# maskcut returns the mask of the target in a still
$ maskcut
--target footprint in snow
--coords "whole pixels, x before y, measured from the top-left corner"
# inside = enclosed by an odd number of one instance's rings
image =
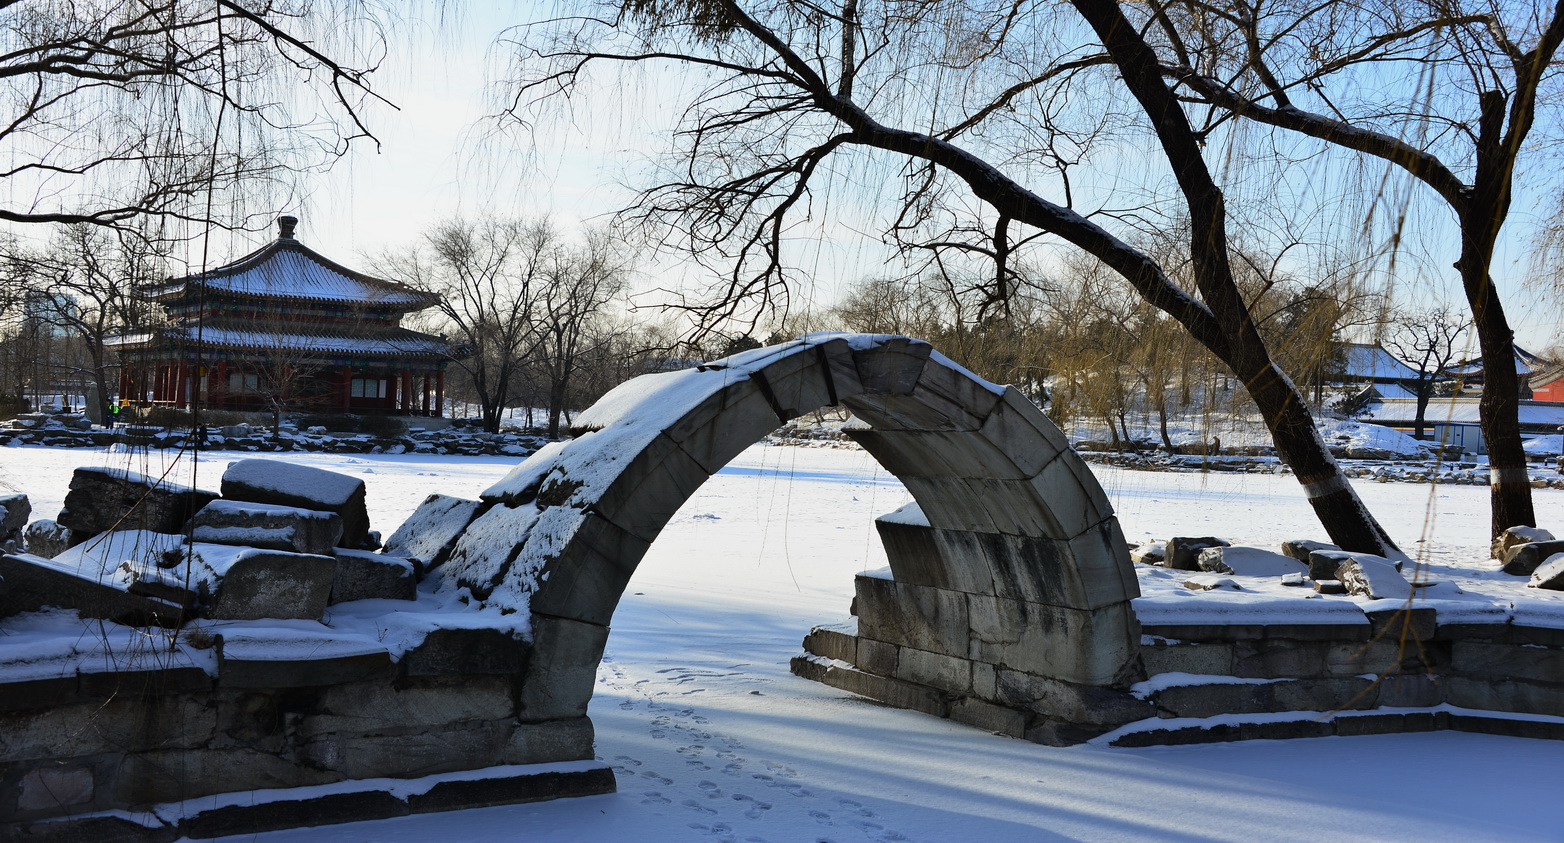
[[[738,762],[734,762],[728,764],[721,769],[722,773],[735,777],[739,776],[743,768],[743,764]]]
[[[684,800],[681,804],[690,809],[704,815],[716,815],[716,811],[700,804],[693,800]]]
[[[708,780],[701,780],[696,787],[707,793],[708,796],[720,796],[721,792],[719,786],[715,783]]]
[[[641,800],[642,804],[647,804],[664,805],[671,804],[671,800],[663,796],[660,792],[654,791],[649,791],[644,794],[644,798]]]
[[[873,812],[863,807],[860,803],[850,799],[842,798],[837,798],[837,803],[844,808],[849,810],[862,817],[871,818],[875,816]]]
[[[772,806],[770,803],[760,801],[744,794],[733,794],[731,798],[736,801],[743,803],[749,803],[749,807],[745,812],[745,816],[751,819],[757,819],[761,817],[765,811],[770,810]]]
[[[687,827],[712,835],[722,843],[733,843],[736,838],[732,835],[730,827],[723,823],[718,823],[708,826],[704,824],[694,823]]]
[[[648,778],[657,783],[668,786],[673,784],[673,780],[662,776],[652,771],[642,771],[641,775]]]
[[[710,771],[712,768],[700,761],[691,759],[685,763],[696,771]]]
[[[615,756],[614,760],[633,766],[641,766],[643,762],[624,755]]]
[[[819,824],[828,826],[833,824],[830,815],[824,812],[815,810],[817,811],[810,811],[809,816],[815,820]]]

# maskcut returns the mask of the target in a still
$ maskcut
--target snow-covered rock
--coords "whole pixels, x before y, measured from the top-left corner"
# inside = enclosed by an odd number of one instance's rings
[[[1183,584],[1186,589],[1209,591],[1220,589],[1243,590],[1238,582],[1230,577],[1213,574],[1200,574],[1187,578]]]
[[[1228,546],[1230,542],[1214,537],[1174,537],[1168,541],[1164,566],[1172,569],[1194,571],[1199,570],[1198,561],[1200,552],[1207,548]]]
[[[1214,573],[1247,576],[1279,577],[1291,574],[1305,575],[1309,570],[1306,564],[1291,557],[1252,547],[1219,547],[1206,548],[1199,553],[1198,562],[1200,569]]]
[[[443,564],[457,539],[478,514],[482,506],[481,502],[440,494],[430,494],[385,542],[383,552],[389,555],[414,559],[424,572]]]
[[[1549,530],[1531,526],[1513,526],[1505,529],[1493,542],[1493,558],[1502,560],[1510,549],[1518,545],[1535,542],[1551,541],[1556,538]]]
[[[82,467],[75,469],[63,507],[55,520],[76,534],[72,538],[82,538],[116,530],[138,529],[164,533],[179,532],[191,514],[219,496],[214,493],[161,480],[127,470],[103,467]]]
[[[330,512],[340,515],[342,530],[341,545],[360,549],[368,544],[369,522],[366,505],[366,487],[363,480],[347,475],[282,460],[248,459],[233,462],[223,474],[221,485],[223,498]]]
[[[222,499],[207,504],[189,522],[189,533],[194,541],[243,546],[328,556],[343,536],[342,521],[336,513],[281,505]]]
[[[1338,578],[1351,594],[1377,599],[1406,600],[1412,595],[1412,586],[1402,575],[1391,560],[1364,554],[1353,554],[1352,558],[1345,560],[1338,570]]]
[[[1529,587],[1560,591],[1564,591],[1564,553],[1558,553],[1551,556],[1536,569],[1528,583]]]
[[[1140,545],[1130,552],[1131,562],[1150,565],[1161,565],[1165,559],[1167,543],[1160,541],[1154,541]]]
[[[31,554],[45,558],[53,558],[70,546],[70,530],[52,519],[39,519],[28,524],[24,531],[24,539],[26,551]]]
[[[1529,576],[1536,571],[1541,564],[1555,554],[1564,553],[1564,540],[1548,540],[1514,545],[1507,550],[1502,558],[1504,572],[1516,576]]]

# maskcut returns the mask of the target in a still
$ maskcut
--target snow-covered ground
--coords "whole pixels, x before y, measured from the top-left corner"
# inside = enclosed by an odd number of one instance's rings
[[[592,708],[600,757],[617,768],[618,794],[250,836],[257,841],[743,841],[1336,840],[1564,840],[1564,815],[1555,799],[1564,746],[1550,742],[1455,733],[1319,739],[1139,749],[1039,746],[877,704],[788,674],[787,663],[811,625],[847,620],[854,573],[886,564],[871,520],[910,499],[900,485],[857,448],[764,447],[747,451],[689,501],[654,545],[620,604]],[[1273,548],[1285,537],[1323,537],[1293,478],[1268,475],[1149,473],[1094,466],[1131,540],[1213,534],[1241,543]],[[1403,548],[1438,565],[1478,565],[1486,560],[1487,491],[1482,487],[1357,483],[1360,493]],[[431,491],[472,497],[504,474],[514,460],[439,456],[288,454],[286,459],[365,477],[373,527],[389,532]],[[37,518],[57,512],[74,465],[105,464],[159,475],[162,457],[26,447],[0,449],[0,481],[30,494]],[[1564,490],[1536,490],[1539,523],[1564,527]],[[214,489],[229,456],[201,462],[194,484]],[[188,466],[169,475],[190,483]]]

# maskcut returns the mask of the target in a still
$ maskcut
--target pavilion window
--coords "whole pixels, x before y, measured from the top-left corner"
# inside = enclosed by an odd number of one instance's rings
[[[252,393],[260,391],[259,374],[255,373],[229,372],[227,382],[229,393]]]
[[[388,396],[387,379],[377,378],[360,378],[354,377],[351,383],[351,396],[357,398],[384,398]]]

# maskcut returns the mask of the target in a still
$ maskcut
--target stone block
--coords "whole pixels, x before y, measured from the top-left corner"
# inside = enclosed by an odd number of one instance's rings
[[[188,525],[192,541],[243,546],[328,556],[343,537],[342,521],[335,513],[279,505],[226,500],[218,500],[210,503],[195,514]]]
[[[1426,673],[1405,673],[1401,674],[1382,675],[1379,679],[1377,704],[1384,707],[1401,708],[1428,708],[1440,705],[1444,702],[1444,696],[1439,682],[1432,676]]]
[[[827,667],[822,682],[836,688],[883,702],[892,706],[941,717],[948,716],[948,707],[944,694],[933,688],[891,677],[880,676],[853,669],[834,666]]]
[[[1550,532],[1541,528],[1526,526],[1514,526],[1505,529],[1500,535],[1493,540],[1491,547],[1491,558],[1503,560],[1510,549],[1518,545],[1535,542],[1553,541],[1556,537]]]
[[[1273,684],[1274,702],[1277,711],[1319,711],[1324,712],[1354,709],[1358,710],[1374,708],[1378,703],[1379,686],[1369,679],[1354,677],[1288,681]]]
[[[842,431],[863,447],[888,471],[895,475],[914,474],[933,477],[960,478],[994,477],[1008,479],[1026,479],[1027,475],[1020,470],[1008,454],[984,439],[980,433],[970,432],[887,430],[847,427]]]
[[[194,698],[177,696],[132,698],[69,704],[58,707],[0,714],[0,756],[8,762],[93,756],[105,753],[197,748],[212,740],[217,724],[216,711]]]
[[[1449,717],[1449,729],[1466,732],[1552,740],[1564,740],[1564,724],[1552,721],[1489,716],[1450,712]]]
[[[53,558],[68,548],[71,540],[71,530],[51,519],[40,519],[27,525],[24,531],[24,540],[26,551],[33,555],[45,558]]]
[[[369,521],[365,502],[366,490],[364,481],[344,474],[281,460],[246,459],[234,462],[225,470],[221,483],[222,497],[234,500],[331,512],[339,516],[342,530],[340,544],[353,548],[368,548]]]
[[[386,777],[405,778],[493,766],[499,762],[513,728],[513,721],[467,721],[429,728],[398,729],[393,732],[351,733],[330,732],[315,734],[301,743],[300,754],[303,765],[334,772],[351,779]]]
[[[875,525],[885,549],[894,578],[898,582],[964,592],[989,593],[995,588],[988,560],[993,534],[937,530],[924,524],[907,523],[902,517],[904,509],[877,519]]]
[[[801,348],[794,353],[778,356],[750,375],[768,396],[778,417],[787,421],[824,407],[839,403],[841,397],[836,394],[836,384],[825,360],[831,353],[823,348],[824,355],[811,349]]]
[[[86,575],[73,564],[64,564],[29,554],[0,554],[0,581],[5,584],[0,590],[0,618],[49,606],[76,610],[85,618],[109,620],[131,626],[180,626],[186,618],[185,607],[169,601],[132,592],[117,578]]]
[[[1453,641],[1451,670],[1471,676],[1526,680],[1564,685],[1564,650],[1534,646],[1516,646],[1477,641]]]
[[[1325,737],[1333,736],[1336,732],[1332,722],[1310,719],[1252,722],[1239,724],[1239,740],[1278,740]]]
[[[196,544],[191,552],[210,568],[216,576],[203,597],[205,605],[202,614],[209,618],[243,620],[270,618],[319,620],[323,615],[333,587],[337,562],[330,556]]]
[[[141,529],[163,533],[179,533],[193,514],[218,497],[215,493],[166,482],[133,472],[108,468],[83,467],[75,470],[61,511],[55,520],[74,533],[92,535],[116,530]]]
[[[526,670],[520,692],[518,717],[525,723],[584,717],[596,680],[597,668],[600,663],[608,634],[607,626],[563,618],[533,615],[533,653]]]
[[[275,798],[262,801],[225,804],[188,814],[180,819],[178,827],[181,839],[207,839],[225,836],[250,835],[271,831],[406,816],[412,812],[406,802],[386,790],[354,790],[293,799]]]
[[[241,748],[199,749],[133,753],[125,755],[115,781],[115,801],[140,807],[222,793],[326,784],[344,778],[340,773],[303,764],[270,753]]]
[[[1558,715],[1564,708],[1564,684],[1450,675],[1443,678],[1444,699],[1448,704],[1462,708],[1534,714]]]
[[[832,629],[815,626],[806,636],[803,643],[804,650],[809,653],[857,665],[858,639],[855,635]]]
[[[390,652],[377,642],[338,638],[323,628],[320,632],[296,634],[294,630],[243,630],[234,628],[217,635],[218,685],[223,688],[263,688],[268,689],[330,686],[390,673]]]
[[[1197,564],[1200,570],[1229,575],[1276,578],[1290,574],[1308,574],[1308,565],[1288,556],[1250,547],[1230,547],[1218,546],[1202,550],[1197,557]]]
[[[157,665],[145,668],[136,667],[134,663],[114,669],[88,670],[85,664],[77,675],[77,694],[84,699],[130,699],[138,697],[173,695],[202,695],[210,692],[214,686],[214,680],[203,668],[192,666]],[[110,669],[114,665],[103,665]]]
[[[1558,591],[1564,591],[1564,552],[1548,557],[1533,573],[1528,583],[1529,587]]]
[[[1315,551],[1330,550],[1341,550],[1338,546],[1329,543],[1306,539],[1294,539],[1284,541],[1281,546],[1281,553],[1307,565],[1309,561],[1310,554]]]
[[[971,659],[1078,684],[1108,686],[1122,681],[1135,670],[1141,630],[1128,601],[1094,610],[1069,609],[981,595],[969,595],[971,639]]]
[[[1540,541],[1514,545],[1507,550],[1503,558],[1503,571],[1507,574],[1530,577],[1542,563],[1555,554],[1564,553],[1564,540],[1553,540],[1551,541]]]
[[[892,676],[897,674],[900,647],[893,644],[862,637],[857,637],[856,658],[844,659],[866,672],[887,676]]]
[[[19,537],[31,513],[31,507],[27,495],[18,493],[0,496],[0,542],[12,541]]]
[[[314,704],[291,726],[292,732],[303,739],[330,733],[355,734],[401,733],[470,721],[502,721],[514,717],[513,683],[509,677],[494,675],[467,675],[422,678],[411,682],[391,683],[380,677],[366,681],[348,682],[323,688]]]
[[[972,698],[961,698],[951,703],[949,715],[950,719],[990,732],[1016,738],[1024,737],[1026,729],[1026,717],[1020,712]]]
[[[1273,682],[1257,683],[1224,682],[1172,686],[1159,690],[1153,698],[1161,716],[1203,718],[1229,714],[1243,714],[1284,710],[1275,706]]]
[[[66,673],[65,675],[17,681],[0,682],[0,713],[53,708],[78,701],[78,681],[76,676]]]
[[[19,812],[54,812],[91,803],[94,798],[94,772],[90,766],[82,764],[65,764],[60,766],[38,767],[23,774],[19,782],[16,807]]]
[[[1065,451],[1047,464],[1030,482],[1039,499],[1045,505],[1058,532],[1046,533],[1059,538],[1073,538],[1082,534],[1113,517],[1113,509],[1104,491],[1087,465],[1072,451]],[[1127,545],[1120,545],[1121,549],[1127,555]]]
[[[1401,574],[1391,560],[1373,558],[1366,554],[1355,554],[1356,558],[1344,560],[1336,572],[1336,579],[1340,580],[1351,594],[1378,600],[1407,601],[1412,597],[1412,586]]]
[[[330,604],[370,599],[414,600],[416,593],[415,565],[409,559],[363,550],[336,548],[334,552],[336,562],[329,600]]]
[[[1427,670],[1429,666],[1423,664],[1423,656],[1416,641],[1408,641],[1404,646],[1397,638],[1381,637],[1365,642],[1355,642],[1329,645],[1325,660],[1325,670],[1328,675],[1342,677],[1369,674],[1378,675]]]
[[[1055,424],[1023,394],[1012,387],[1006,388],[978,431],[985,441],[1005,453],[1025,478],[1035,476],[1060,455],[1071,450],[1068,440]]]
[[[860,636],[941,654],[965,658],[969,653],[969,625],[967,599],[964,593],[900,583],[860,575],[855,579]]]
[[[1370,623],[1371,635],[1375,637],[1386,637],[1397,641],[1404,640],[1433,641],[1437,633],[1437,610],[1432,607],[1420,607],[1408,608],[1404,602],[1382,601],[1363,605],[1364,612]]]
[[[1175,644],[1141,644],[1140,653],[1147,676],[1172,672],[1205,675],[1233,675],[1234,645],[1226,642],[1212,642],[1192,644],[1185,643]]]
[[[1311,678],[1325,675],[1327,655],[1333,646],[1330,642],[1307,641],[1268,638],[1256,641],[1234,641],[1233,675],[1248,678]]]
[[[626,585],[650,545],[648,541],[628,532],[599,516],[564,507],[552,507],[539,515],[538,532],[558,537],[558,543],[530,540],[506,576],[505,584],[513,593],[523,588],[517,579],[536,575],[536,591],[531,594],[530,607],[533,613],[605,626],[609,623]],[[553,515],[580,519],[572,534],[554,525]],[[531,569],[524,571],[523,562]]]
[[[404,652],[398,664],[401,674],[406,677],[462,675],[519,675],[525,667],[530,649],[528,642],[502,630],[479,628],[441,628],[429,631],[421,642]]]
[[[701,402],[663,432],[709,474],[715,473],[740,453],[780,426],[782,422],[757,383],[753,379],[745,378],[727,385]]]
[[[519,724],[512,732],[501,755],[501,764],[535,764],[591,760],[594,756],[594,727],[589,717],[562,720]]]
[[[712,476],[696,460],[666,437],[658,436],[627,461],[595,501],[582,501],[577,503],[649,544],[689,497]]]
[[[868,349],[854,349],[852,353],[859,381],[865,393],[871,395],[910,395],[916,386],[933,349],[928,343],[897,337]]]
[[[442,564],[446,559],[462,533],[478,516],[484,505],[480,502],[439,494],[430,494],[384,543],[384,553],[414,559],[420,566],[420,574]]]
[[[1174,537],[1168,540],[1166,558],[1164,562],[1165,567],[1179,570],[1196,571],[1200,570],[1198,563],[1200,551],[1212,547],[1224,547],[1230,545],[1227,541],[1214,537]]]
[[[484,511],[458,536],[445,561],[433,575],[447,587],[456,586],[468,588],[478,600],[486,600],[501,583],[540,514],[538,507],[529,502],[516,505],[497,504]]]
[[[978,698],[991,701],[997,699],[997,670],[995,666],[981,662],[971,662],[973,694]]]
[[[436,784],[423,793],[410,795],[408,802],[412,812],[455,811],[500,805],[541,801],[609,793],[615,790],[615,782],[611,768],[603,766],[568,772],[523,773],[515,776],[445,781]]]
[[[1001,705],[1080,725],[1115,727],[1122,724],[1155,716],[1155,711],[1151,702],[1137,699],[1125,691],[1114,688],[1078,684],[1002,668],[996,671],[996,691],[993,701]]]
[[[901,679],[959,694],[967,694],[972,692],[971,663],[968,659],[929,652],[903,646],[899,652],[895,676]]]
[[[900,479],[917,500],[930,525],[937,528],[1017,535],[1068,538],[1046,503],[1029,481],[985,478],[947,478],[901,475]]]

